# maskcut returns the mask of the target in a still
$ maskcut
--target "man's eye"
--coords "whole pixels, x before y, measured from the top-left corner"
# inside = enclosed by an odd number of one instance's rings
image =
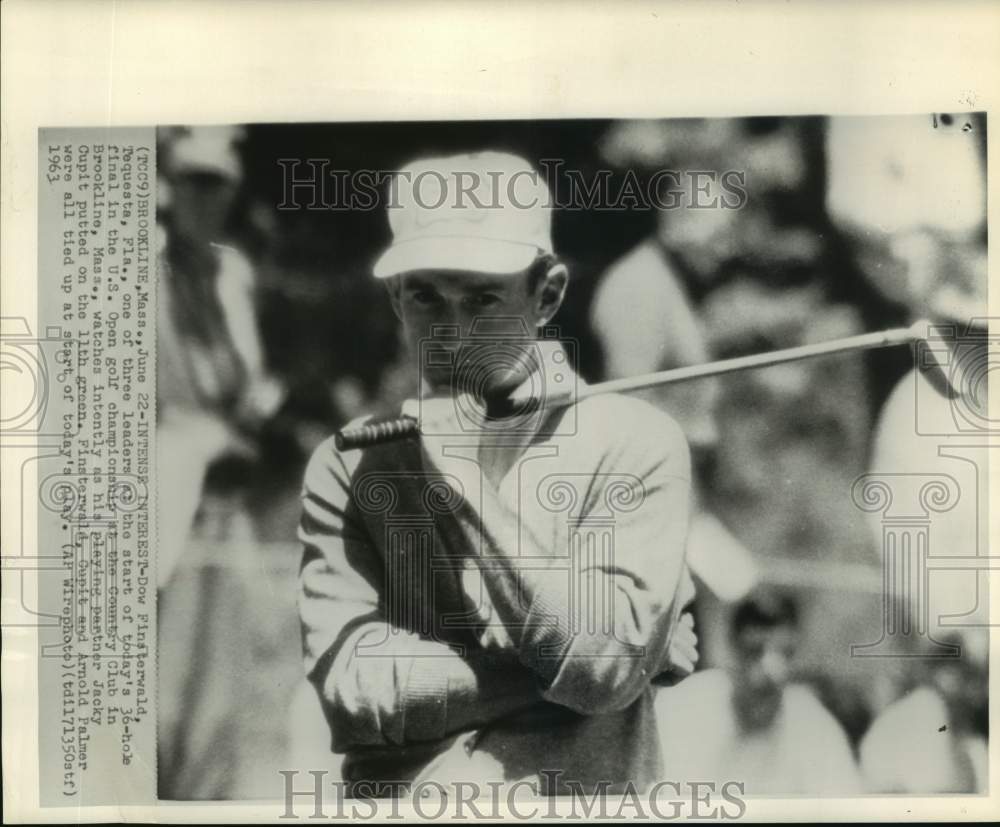
[[[483,308],[492,306],[500,302],[500,300],[498,296],[491,294],[477,294],[469,299],[470,303],[479,308]]]
[[[435,302],[437,297],[432,291],[424,290],[418,290],[413,293],[412,297],[414,301],[420,304],[431,304]]]

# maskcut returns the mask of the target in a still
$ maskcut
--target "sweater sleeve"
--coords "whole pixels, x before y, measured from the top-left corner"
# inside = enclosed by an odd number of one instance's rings
[[[359,746],[396,745],[440,739],[450,732],[461,731],[538,700],[534,677],[518,664],[504,663],[502,654],[479,652],[463,658],[445,643],[425,638],[387,623],[381,609],[382,568],[379,557],[351,504],[350,472],[331,443],[323,443],[312,457],[305,476],[302,514],[298,535],[305,548],[300,577],[299,603],[307,676],[317,691],[331,730],[333,751],[342,753]]]
[[[553,474],[550,488],[537,491],[543,509],[558,510],[571,500],[578,504],[555,516],[554,548],[545,548],[550,541],[531,531],[530,520],[504,507],[487,489],[483,496],[493,499],[478,511],[467,505],[459,516],[471,538],[481,534],[481,564],[496,609],[507,629],[514,630],[520,661],[540,676],[544,698],[586,715],[620,710],[632,704],[664,666],[669,641],[689,579],[684,557],[690,506],[690,463],[686,440],[675,422],[644,402],[620,398],[605,400],[580,414],[579,450],[573,453],[582,473]],[[585,417],[597,417],[588,429]]]

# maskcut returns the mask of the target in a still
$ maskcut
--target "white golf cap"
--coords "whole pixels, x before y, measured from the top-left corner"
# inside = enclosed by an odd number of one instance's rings
[[[375,278],[386,278],[405,272],[430,269],[459,270],[496,274],[513,274],[525,270],[540,253],[552,253],[550,192],[542,176],[521,157],[497,151],[419,160],[401,168],[392,180],[387,209],[394,240],[374,264]]]

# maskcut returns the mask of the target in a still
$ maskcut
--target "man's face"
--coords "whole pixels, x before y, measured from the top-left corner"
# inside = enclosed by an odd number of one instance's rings
[[[756,626],[746,627],[738,633],[735,640],[734,706],[741,725],[748,730],[758,730],[771,726],[780,710],[783,693],[791,677],[791,668],[798,640],[798,633],[790,624],[772,627]]]
[[[191,240],[216,241],[220,239],[235,199],[237,183],[226,176],[209,173],[192,172],[178,175],[172,184],[172,207],[174,231]]]
[[[532,289],[528,273],[495,275],[472,272],[426,270],[403,273],[388,285],[393,306],[402,323],[404,339],[413,356],[418,359],[423,351],[425,364],[420,366],[421,375],[433,388],[442,390],[451,387],[455,374],[477,374],[476,370],[456,371],[456,365],[467,365],[480,354],[494,361],[499,349],[494,343],[509,336],[520,342],[533,339],[539,326],[548,321],[562,297],[561,289],[556,289],[557,297],[547,295],[546,278]],[[504,350],[511,355],[509,376],[491,375],[490,383],[511,385],[526,369],[520,360],[521,350],[513,346]],[[429,350],[445,354],[447,358],[425,359]],[[441,327],[451,332],[442,335]]]

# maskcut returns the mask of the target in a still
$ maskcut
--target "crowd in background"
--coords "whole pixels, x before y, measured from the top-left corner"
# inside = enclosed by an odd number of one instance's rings
[[[567,301],[555,320],[589,382],[905,325],[921,317],[954,323],[985,317],[985,118],[976,114],[881,119],[821,118],[302,125],[161,129],[159,152],[160,269],[158,355],[161,796],[177,798],[267,797],[283,767],[336,768],[303,686],[295,592],[300,551],[294,539],[302,470],[311,450],[339,426],[362,413],[389,412],[413,392],[387,298],[370,274],[371,262],[389,238],[385,211],[289,208],[287,159],[325,159],[338,170],[391,170],[416,157],[489,148],[513,151],[536,162],[556,158],[586,177],[608,169],[610,190],[628,174],[647,180],[661,169],[742,173],[747,198],[740,208],[565,210],[555,212],[555,244],[573,279]],[[910,436],[920,377],[906,348],[791,364],[646,393],[680,422],[691,444],[698,496],[687,553],[700,587],[696,607],[704,673],[690,679],[710,713],[699,766],[729,775],[768,768],[758,788],[773,793],[812,792],[820,779],[796,776],[797,730],[831,732],[820,775],[840,790],[933,792],[982,789],[986,737],[983,639],[957,629],[962,659],[925,658],[928,636],[908,635],[904,657],[851,657],[851,647],[875,643],[884,632],[881,525],[851,498],[855,479],[869,471],[957,472],[931,448],[893,442]],[[955,554],[975,555],[977,520],[961,505],[931,535]],[[978,578],[967,571],[931,603],[934,613],[983,612]],[[948,401],[931,401],[924,414],[948,418]],[[934,721],[930,735],[912,722]]]

